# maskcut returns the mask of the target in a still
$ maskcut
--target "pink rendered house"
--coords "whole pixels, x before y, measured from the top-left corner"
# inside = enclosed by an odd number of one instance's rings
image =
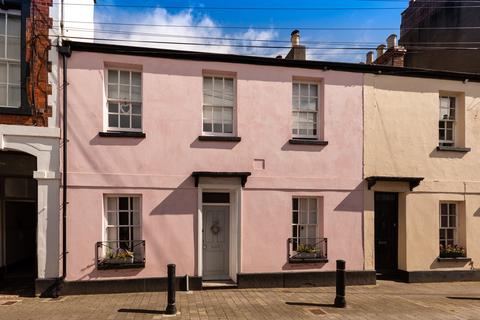
[[[65,290],[72,292],[153,290],[164,285],[167,263],[176,263],[178,277],[189,276],[190,288],[201,288],[203,280],[230,280],[241,287],[272,287],[333,284],[336,258],[346,260],[350,284],[375,283],[375,271],[364,269],[362,224],[363,218],[362,145],[362,72],[349,70],[348,64],[186,52],[73,42],[67,70],[68,90],[68,174],[67,275]]]

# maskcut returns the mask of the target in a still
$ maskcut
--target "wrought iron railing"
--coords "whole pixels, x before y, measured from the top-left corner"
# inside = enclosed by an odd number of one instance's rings
[[[97,269],[108,269],[131,268],[141,268],[145,266],[145,240],[114,240],[112,241],[104,241],[96,243],[96,263]]]
[[[327,238],[309,238],[298,237],[294,238],[288,238],[288,262],[328,262],[327,249]]]

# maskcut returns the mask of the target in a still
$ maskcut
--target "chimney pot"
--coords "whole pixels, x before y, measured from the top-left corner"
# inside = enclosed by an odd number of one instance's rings
[[[391,34],[387,39],[387,47],[388,49],[395,48],[398,46],[397,39],[397,35],[395,34]]]
[[[377,59],[381,57],[384,53],[385,49],[385,45],[381,44],[377,47],[376,51],[377,53]]]
[[[366,56],[366,64],[373,64],[374,60],[374,53],[373,51],[369,51]]]
[[[291,42],[292,46],[299,46],[300,44],[300,31],[296,29],[292,31],[291,36]]]

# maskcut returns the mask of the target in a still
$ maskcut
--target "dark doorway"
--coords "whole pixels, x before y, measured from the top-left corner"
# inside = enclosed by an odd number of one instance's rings
[[[398,267],[398,261],[397,257],[398,253],[398,193],[375,192],[374,216],[375,220],[375,268],[378,273],[385,274],[396,274]]]
[[[35,282],[37,275],[37,219],[38,215],[37,200],[37,181],[32,177],[36,167],[36,158],[30,155],[14,152],[0,152],[0,294],[11,294],[23,296],[30,296],[34,294]]]

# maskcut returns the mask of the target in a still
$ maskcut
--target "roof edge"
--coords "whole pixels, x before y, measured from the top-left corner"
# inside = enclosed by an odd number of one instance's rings
[[[247,64],[282,67],[312,69],[322,70],[326,71],[330,70],[399,76],[427,78],[450,80],[480,82],[480,74],[413,68],[399,67],[358,63],[335,62],[308,60],[290,60],[256,56],[188,51],[131,46],[127,46],[101,43],[92,43],[72,41],[64,41],[63,44],[71,47],[72,51],[77,51],[139,56],[153,57],[182,60],[203,61]]]

